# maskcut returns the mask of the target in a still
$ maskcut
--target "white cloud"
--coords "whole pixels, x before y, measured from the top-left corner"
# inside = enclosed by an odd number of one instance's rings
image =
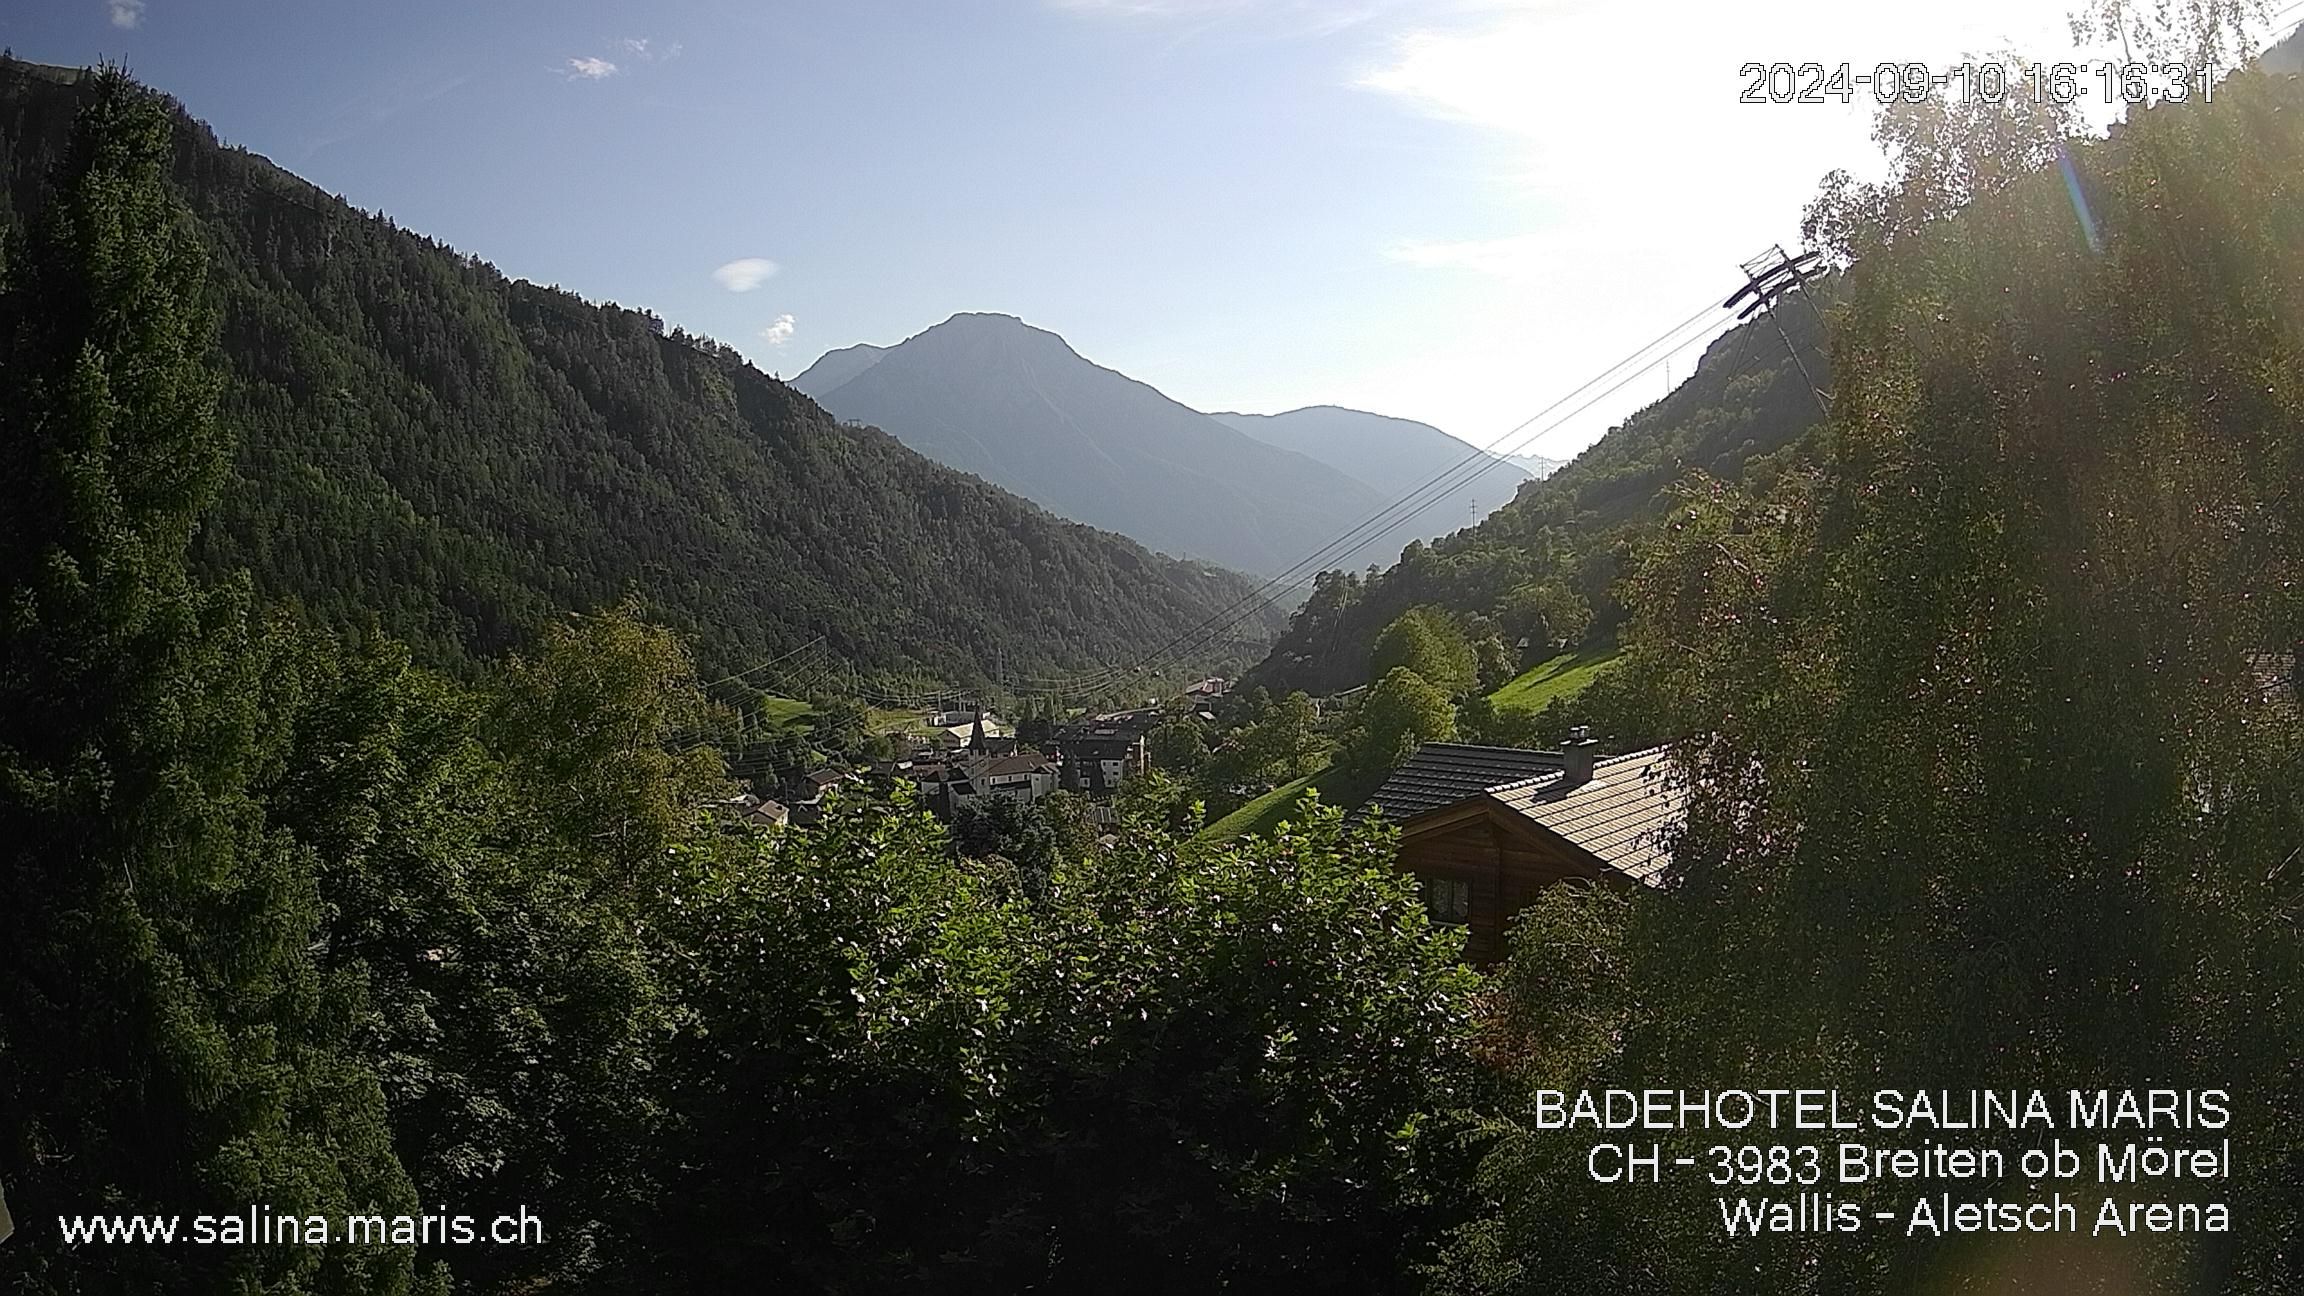
[[[1512,279],[1539,279],[1548,265],[1554,264],[1564,251],[1558,240],[1530,233],[1489,239],[1407,241],[1386,249],[1385,256],[1390,260],[1425,269],[1460,269]]]
[[[145,0],[108,0],[109,17],[113,26],[125,29],[132,29],[138,27],[142,20],[146,4]]]
[[[791,339],[796,331],[795,317],[790,312],[779,315],[758,334],[771,347],[781,347]]]
[[[765,258],[749,257],[731,261],[720,266],[712,272],[713,279],[721,286],[729,291],[739,293],[752,291],[778,272],[779,267],[776,262]]]
[[[573,79],[600,80],[617,75],[620,70],[617,64],[606,59],[597,57],[572,58],[566,60],[566,75]]]
[[[628,56],[645,63],[667,62],[679,57],[685,47],[679,42],[660,44],[650,38],[628,38],[616,42]]]

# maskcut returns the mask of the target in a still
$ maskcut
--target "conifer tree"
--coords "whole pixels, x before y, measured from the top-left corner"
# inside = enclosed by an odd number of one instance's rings
[[[251,787],[274,743],[265,705],[270,681],[241,590],[203,591],[186,576],[185,552],[222,467],[226,443],[213,417],[201,248],[165,183],[172,122],[159,100],[110,68],[94,77],[54,194],[17,255],[0,301],[0,896],[0,1174],[21,1225],[8,1256],[21,1291],[400,1291],[410,1284],[406,1252],[329,1247],[62,1245],[55,1218],[92,1212],[329,1214],[414,1208],[388,1147],[376,1083],[328,1041],[346,1030],[357,996],[316,974],[309,953],[320,913],[310,857],[266,823]]]

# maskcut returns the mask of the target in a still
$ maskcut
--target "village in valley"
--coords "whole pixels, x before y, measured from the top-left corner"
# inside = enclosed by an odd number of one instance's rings
[[[1664,745],[1609,751],[1583,725],[1550,746],[1434,741],[1410,744],[1399,761],[1334,783],[1349,820],[1380,818],[1398,831],[1398,867],[1414,876],[1432,921],[1465,930],[1465,957],[1486,964],[1506,955],[1509,921],[1546,887],[1569,881],[1628,887],[1661,886],[1671,860],[1667,844],[1685,815],[1686,789],[1671,777]],[[1315,725],[1347,729],[1369,690],[1365,685],[1322,699],[1241,697],[1226,677],[1207,677],[1135,707],[1052,718],[1037,708],[1021,722],[957,696],[915,711],[878,710],[877,757],[822,763],[763,791],[744,791],[718,807],[727,821],[768,831],[817,823],[835,797],[903,792],[947,825],[982,817],[1013,823],[1021,810],[1060,815],[1084,825],[1100,846],[1110,846],[1133,800],[1190,798],[1213,753],[1256,743],[1257,716],[1302,701]],[[1226,837],[1270,830],[1295,810],[1309,777],[1273,786],[1268,778],[1213,789],[1235,811],[1199,828],[1202,836]]]
[[[764,796],[747,791],[722,805],[729,818],[754,826],[806,825],[819,819],[826,798],[843,785],[909,786],[923,806],[944,820],[993,798],[1021,807],[1037,805],[1058,790],[1078,795],[1089,822],[1108,825],[1117,821],[1115,801],[1124,786],[1149,771],[1148,734],[1170,719],[1188,718],[1213,726],[1218,722],[1212,706],[1228,692],[1228,680],[1212,677],[1191,684],[1169,703],[1148,702],[1140,708],[1091,714],[1060,721],[1037,717],[1016,723],[979,704],[930,707],[911,712],[877,711],[877,745],[886,748],[886,756],[819,765]]]

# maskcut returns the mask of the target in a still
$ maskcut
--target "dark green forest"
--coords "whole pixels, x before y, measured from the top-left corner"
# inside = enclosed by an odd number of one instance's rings
[[[234,474],[231,380],[211,369],[208,240],[164,179],[178,127],[164,102],[113,71],[90,78],[51,200],[7,252],[0,303],[0,937],[0,1183],[22,1228],[5,1255],[11,1291],[68,1292],[1202,1290],[1255,1279],[1307,1291],[1399,1286],[1465,1204],[1466,1148],[1450,1115],[1473,1105],[1471,976],[1374,837],[1316,821],[1267,854],[1185,845],[1147,823],[1112,848],[1054,862],[1028,893],[1012,864],[960,855],[938,823],[902,798],[860,797],[810,828],[757,836],[709,813],[728,784],[718,755],[687,740],[709,709],[682,641],[619,610],[555,621],[468,680],[425,668],[396,640],[338,634],[260,598],[246,575],[211,578],[190,551]],[[548,1240],[529,1246],[67,1244],[54,1218],[94,1211],[237,1213],[258,1202],[276,1214],[531,1211]]]
[[[1526,619],[1620,642],[1616,706],[1666,735],[1690,805],[1662,888],[1554,887],[1520,916],[1505,964],[1476,971],[1420,903],[1388,827],[1313,804],[1265,834],[1215,843],[1167,779],[1141,779],[1105,840],[1002,823],[938,824],[897,787],[855,784],[816,825],[751,832],[710,812],[730,785],[700,660],[954,615],[901,579],[937,560],[874,556],[862,500],[965,500],[1096,572],[1136,571],[1180,600],[1131,624],[1041,607],[1089,653],[1229,589],[940,471],[644,319],[513,284],[369,217],[280,203],[185,181],[186,169],[293,183],[201,138],[167,101],[110,71],[10,93],[10,137],[53,141],[0,254],[0,1186],[17,1223],[0,1274],[23,1293],[1277,1292],[2270,1295],[2304,1289],[2304,701],[2304,524],[2304,78],[2242,71],[2202,102],[2141,109],[2106,140],[1926,103],[1887,115],[1897,172],[1881,187],[1828,184],[1810,223],[1840,264],[1803,337],[1831,362],[1827,415],[1780,354],[1728,339],[1678,395],[1491,524],[1315,594],[1290,642],[1357,637],[1335,661],[1385,675],[1350,747],[1381,763],[1449,731],[1466,684],[1495,667],[1449,618]],[[2230,1202],[2231,1232],[2130,1237],[1723,1236],[1710,1186],[1593,1183],[1584,1139],[1537,1129],[1538,1089],[1598,1087],[2221,1088],[2231,1093],[2233,1177],[2150,1189]],[[610,529],[683,438],[711,435],[797,476],[781,544],[816,535],[847,557],[797,553],[786,603],[744,604],[665,535],[717,536],[707,502],[660,528]],[[243,1211],[286,1214],[533,1211],[543,1244],[73,1245],[57,1215]],[[1308,771],[1322,742],[1309,698],[1258,699],[1241,754],[1163,730],[1163,762]],[[483,393],[519,430],[600,451],[572,477],[459,420]],[[331,507],[337,476],[303,469],[302,446],[359,446],[374,479]],[[528,529],[572,526],[614,552],[577,572]],[[486,616],[454,606],[461,543],[490,582]],[[224,226],[307,251],[243,257],[203,202],[237,213]],[[1002,572],[978,586],[1052,604],[1067,587]],[[853,647],[866,664],[923,662],[902,637]],[[239,330],[295,356],[259,380]],[[487,518],[437,541],[417,517]],[[455,474],[411,466],[462,438]],[[598,382],[612,355],[654,385]],[[298,324],[328,300],[343,332]]]
[[[652,317],[503,276],[488,265],[348,205],[213,134],[172,105],[172,181],[207,255],[223,378],[217,410],[235,434],[232,470],[194,543],[195,566],[209,576],[246,571],[264,600],[295,600],[325,626],[379,633],[412,646],[421,661],[459,668],[519,643],[564,610],[596,610],[638,593],[652,616],[683,634],[708,669],[736,670],[824,635],[830,653],[864,672],[916,671],[960,682],[981,677],[996,660],[1011,671],[1091,668],[1216,612],[1248,588],[1230,572],[1153,555],[1125,539],[1066,522],[974,478],[933,464],[876,431],[839,425],[807,398],[757,372],[725,346],[665,327]],[[87,87],[59,68],[0,63],[0,200],[21,216],[37,212]]]

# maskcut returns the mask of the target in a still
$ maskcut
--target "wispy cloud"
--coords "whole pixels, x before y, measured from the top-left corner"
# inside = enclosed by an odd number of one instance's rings
[[[1530,233],[1489,239],[1453,240],[1424,240],[1403,242],[1385,250],[1387,259],[1424,269],[1457,269],[1515,279],[1541,279],[1547,269],[1556,266],[1560,257],[1574,250],[1563,247],[1560,240]]]
[[[599,81],[623,75],[640,65],[661,64],[678,58],[684,49],[679,42],[662,43],[648,37],[625,37],[611,43],[613,58],[596,55],[567,58],[559,70],[564,77],[571,80]],[[142,4],[145,0],[110,0],[116,5],[124,3]]]
[[[1126,20],[1176,25],[1198,32],[1229,28],[1260,36],[1298,37],[1327,35],[1370,22],[1395,9],[1405,7],[1415,0],[1046,0],[1056,10]]]
[[[638,61],[652,63],[668,62],[679,57],[684,48],[680,42],[659,43],[649,38],[626,37],[617,43],[627,56]]]
[[[124,29],[132,29],[140,26],[146,6],[146,0],[107,0],[110,21],[113,26]]]
[[[726,290],[739,293],[752,291],[778,272],[779,266],[773,260],[757,257],[749,257],[731,261],[720,266],[712,272],[713,279]]]
[[[297,143],[296,162],[306,163],[323,150],[386,124],[399,116],[452,93],[484,75],[455,62],[443,67],[416,67],[355,92],[340,105],[299,120],[305,134]]]
[[[791,339],[796,331],[795,317],[790,312],[779,315],[759,333],[760,338],[772,347],[781,347]]]

